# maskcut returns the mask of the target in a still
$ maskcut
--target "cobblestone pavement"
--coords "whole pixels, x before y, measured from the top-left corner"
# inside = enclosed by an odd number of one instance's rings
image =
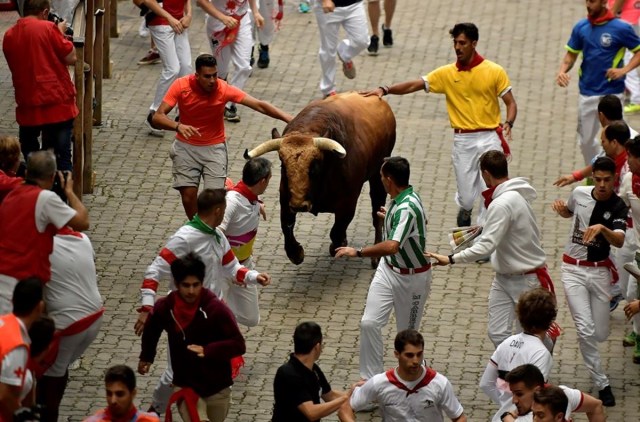
[[[408,0],[399,2],[394,24],[395,46],[381,49],[378,57],[362,55],[355,59],[358,75],[352,82],[338,74],[339,90],[362,89],[420,76],[432,68],[455,60],[447,30],[457,21],[474,21],[480,28],[479,52],[507,68],[520,109],[514,131],[512,174],[530,177],[540,196],[534,205],[543,232],[549,265],[560,295],[559,323],[566,329],[557,346],[551,380],[594,393],[577,346],[575,331],[562,293],[558,262],[570,226],[550,211],[551,201],[570,192],[551,185],[558,175],[574,168],[582,162],[575,142],[577,75],[573,70],[570,89],[560,89],[553,83],[572,24],[585,14],[583,2],[519,1]],[[90,209],[92,224],[89,234],[95,247],[100,288],[108,308],[102,332],[72,374],[61,412],[64,420],[76,421],[105,405],[101,378],[105,369],[120,362],[136,367],[140,340],[132,333],[139,288],[144,270],[166,240],[185,221],[177,193],[170,188],[169,133],[162,139],[147,136],[143,123],[161,67],[135,65],[148,47],[148,40],[138,37],[139,16],[130,1],[118,3],[120,37],[112,40],[113,79],[105,81],[104,126],[95,129],[94,166],[97,176],[95,192],[83,199]],[[274,283],[261,291],[261,324],[244,332],[247,340],[247,364],[233,388],[233,403],[229,421],[270,421],[273,375],[292,349],[291,335],[297,322],[314,319],[323,326],[326,347],[319,363],[336,389],[358,379],[358,326],[372,273],[367,260],[333,260],[328,254],[330,216],[299,216],[296,235],[306,248],[306,261],[296,267],[285,257],[278,219],[278,171],[264,197],[270,218],[261,225],[256,252],[257,268],[273,275]],[[421,329],[425,337],[427,361],[450,379],[470,421],[488,421],[493,407],[477,385],[493,348],[486,335],[487,296],[492,274],[489,264],[437,268]],[[398,120],[398,140],[395,153],[411,159],[413,184],[423,197],[429,216],[429,250],[449,251],[444,229],[455,226],[454,177],[450,162],[451,134],[443,97],[420,94],[388,98]],[[286,3],[283,27],[272,46],[270,68],[254,70],[245,90],[294,114],[318,95],[317,85],[319,78],[317,28],[314,15],[296,13],[297,1]],[[636,420],[640,409],[639,367],[631,363],[631,350],[622,348],[621,337],[629,327],[620,308],[611,315],[611,337],[599,348],[619,405],[606,411],[610,421]],[[267,139],[273,126],[282,130],[284,125],[240,106],[241,124],[227,124],[231,178],[238,180],[243,163],[242,151]],[[17,134],[10,74],[3,59],[0,64],[0,132]],[[372,244],[373,234],[369,221],[369,196],[364,194],[348,234],[352,245]],[[138,403],[145,409],[164,364],[161,353],[149,376],[139,376]],[[197,8],[190,34],[193,55],[207,51],[202,12]],[[387,366],[393,365],[393,322],[384,331]],[[16,20],[13,13],[0,13],[3,32]],[[359,413],[358,420],[377,421],[379,416]],[[630,118],[633,127],[640,128],[640,118]],[[575,420],[587,420],[581,414]]]

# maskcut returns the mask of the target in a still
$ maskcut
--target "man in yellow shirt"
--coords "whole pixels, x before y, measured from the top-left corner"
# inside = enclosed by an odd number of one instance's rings
[[[381,97],[389,94],[402,95],[412,93],[423,89],[427,92],[445,94],[447,107],[451,125],[454,130],[454,142],[452,158],[457,181],[456,201],[460,208],[457,219],[458,226],[467,226],[471,224],[471,212],[477,198],[486,187],[477,164],[481,155],[488,150],[502,150],[509,155],[507,140],[511,140],[511,132],[517,113],[517,107],[508,76],[501,66],[483,58],[475,49],[479,38],[478,29],[474,23],[458,23],[450,31],[457,60],[453,63],[439,67],[421,78],[381,87],[362,94],[366,96],[375,95]],[[506,106],[506,120],[501,124],[500,97]],[[485,207],[481,202],[480,223]]]

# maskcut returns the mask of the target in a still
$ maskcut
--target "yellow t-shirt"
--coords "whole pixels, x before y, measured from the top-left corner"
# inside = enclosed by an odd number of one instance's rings
[[[458,71],[454,63],[439,67],[423,77],[428,92],[445,94],[450,123],[453,128],[470,130],[481,129],[492,129],[499,126],[501,119],[500,109],[498,98],[507,93],[511,88],[509,79],[504,69],[499,65],[486,59],[468,71]]]

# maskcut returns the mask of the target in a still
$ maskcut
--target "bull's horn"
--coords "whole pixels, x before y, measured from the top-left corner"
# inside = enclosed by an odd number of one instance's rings
[[[265,142],[250,151],[246,150],[245,149],[244,158],[248,160],[249,159],[257,157],[269,152],[279,150],[280,146],[282,142],[282,138],[278,138],[276,139],[272,139]]]
[[[316,137],[314,140],[314,145],[318,148],[322,150],[329,150],[334,152],[338,154],[343,159],[346,155],[346,151],[343,146],[334,140],[327,138]]]

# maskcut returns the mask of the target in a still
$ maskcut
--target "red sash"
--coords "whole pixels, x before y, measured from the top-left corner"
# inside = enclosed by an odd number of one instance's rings
[[[172,415],[171,406],[175,403],[179,405],[184,400],[191,422],[200,422],[200,419],[197,408],[197,403],[200,398],[192,388],[183,388],[171,394],[165,413],[165,422],[172,422]]]

